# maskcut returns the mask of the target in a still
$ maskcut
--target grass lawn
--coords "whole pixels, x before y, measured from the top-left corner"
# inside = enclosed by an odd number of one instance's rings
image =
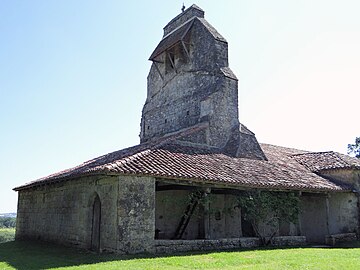
[[[0,243],[11,241],[14,241],[15,235],[15,228],[0,228]]]
[[[266,249],[229,251],[227,252],[189,253],[177,254],[169,256],[124,256],[108,254],[99,255],[75,249],[56,246],[51,244],[32,242],[14,241],[0,244],[0,270],[11,269],[27,270],[36,269],[65,269],[65,270],[76,269],[160,269],[164,270],[169,269],[360,269],[360,242],[353,243],[353,247],[331,248],[290,248],[280,249],[270,248]]]

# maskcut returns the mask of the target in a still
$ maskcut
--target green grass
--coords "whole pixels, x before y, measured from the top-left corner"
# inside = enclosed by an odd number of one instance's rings
[[[12,241],[0,244],[0,270],[11,269],[27,270],[36,269],[62,269],[66,270],[75,269],[98,269],[102,270],[115,269],[160,269],[164,270],[169,269],[360,269],[360,242],[356,242],[349,247],[335,248],[293,248],[277,249],[273,248],[253,250],[244,250],[224,252],[194,253],[195,254],[186,253],[169,256],[124,256],[107,254],[99,255],[75,249],[62,247],[45,243]]]
[[[14,241],[15,237],[15,228],[0,228],[0,243],[11,241]]]

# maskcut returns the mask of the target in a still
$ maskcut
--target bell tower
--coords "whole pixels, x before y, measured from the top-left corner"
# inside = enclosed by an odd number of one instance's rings
[[[238,79],[228,66],[228,42],[204,18],[204,11],[196,5],[192,5],[169,22],[164,28],[164,34],[162,39],[151,55],[149,60],[153,62],[147,79],[147,98],[142,113],[140,139],[141,143],[170,134],[201,125],[206,127],[195,134],[187,137],[186,141],[218,148],[228,155],[264,159],[265,157],[253,133],[240,124],[238,118]]]

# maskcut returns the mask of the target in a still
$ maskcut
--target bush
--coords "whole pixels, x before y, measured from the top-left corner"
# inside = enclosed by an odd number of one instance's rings
[[[16,240],[15,239],[15,229],[13,228],[0,228],[0,243],[12,241]]]
[[[270,244],[271,240],[275,235],[277,231],[277,226],[280,221],[295,223],[297,222],[299,213],[299,197],[293,192],[278,192],[254,190],[243,192],[238,198],[239,206],[242,208],[244,219],[250,222],[256,234],[260,239],[263,245],[267,245]],[[273,231],[268,235],[269,232],[265,230],[260,230],[261,223],[267,226]]]

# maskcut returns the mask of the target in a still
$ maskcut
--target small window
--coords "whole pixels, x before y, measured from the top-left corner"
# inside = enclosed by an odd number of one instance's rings
[[[215,212],[215,220],[221,220],[221,213],[222,212],[219,211]]]
[[[178,42],[177,44],[165,51],[165,73],[169,73],[173,71],[177,71],[177,69],[181,67],[182,64],[187,63],[188,59],[188,49],[186,53],[185,47],[186,47],[185,43],[181,42]]]

